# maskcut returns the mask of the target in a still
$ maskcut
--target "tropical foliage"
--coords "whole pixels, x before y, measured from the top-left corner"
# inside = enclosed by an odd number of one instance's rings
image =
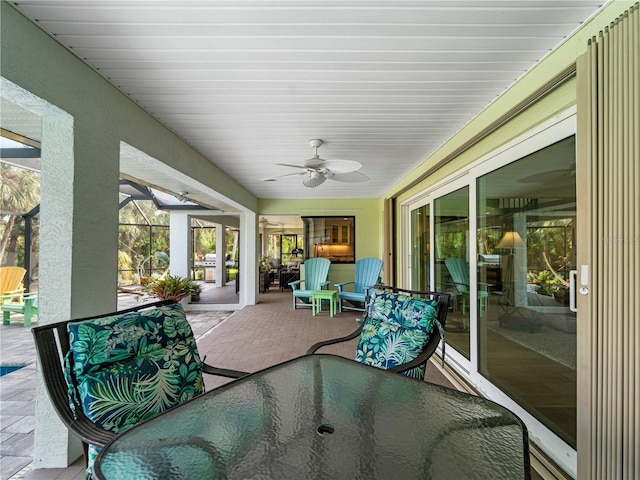
[[[168,265],[169,245],[169,212],[158,210],[152,201],[136,201],[128,203],[120,209],[119,218],[120,223],[118,235],[118,285],[125,285],[141,283],[140,278],[163,274]],[[39,221],[37,217],[32,220],[32,244],[25,247],[25,223],[22,215],[31,211],[40,204],[40,173],[0,162],[0,264],[25,266],[25,254],[31,249],[31,275],[37,277],[39,234]],[[205,254],[216,252],[216,233],[213,224],[199,220],[193,225],[194,233],[194,258],[202,258]],[[233,259],[237,261],[238,231],[226,231],[225,246],[225,254],[230,254]]]
[[[365,364],[384,369],[389,369],[408,362],[415,358],[420,354],[434,332],[434,328],[442,329],[437,320],[437,313],[438,303],[434,301],[385,292],[378,290],[373,290],[365,323],[357,346],[355,360]],[[411,378],[424,379],[426,364],[403,373]]]
[[[188,296],[200,294],[200,292],[195,282],[188,278],[184,277],[168,275],[153,279],[143,287],[144,291],[153,296],[163,300],[174,300],[177,302]]]
[[[560,219],[556,220],[548,220],[530,224],[526,230],[527,240],[527,260],[529,270],[536,272],[547,270],[555,272],[565,280],[569,279],[569,271],[571,267],[571,259],[573,255],[573,221],[569,219]]]
[[[65,374],[69,385],[70,403],[74,410],[80,408],[89,419],[109,431],[121,432],[140,422],[153,417],[173,406],[186,402],[203,392],[202,365],[191,328],[180,305],[174,304],[149,310],[72,323],[68,327],[71,348],[65,360]],[[86,479],[91,477],[92,466],[98,449],[92,445]],[[72,386],[77,384],[77,392]]]
[[[292,234],[270,233],[267,239],[267,258],[276,258],[280,260],[283,265],[286,265],[291,258],[291,251],[297,248],[301,250],[304,246],[304,235]]]
[[[542,270],[538,272],[527,272],[527,283],[534,284],[536,285],[536,293],[544,295],[552,296],[557,291],[561,284],[551,271],[547,270]]]
[[[141,277],[150,277],[155,273],[160,274],[167,268],[164,256],[158,257],[157,252],[163,252],[163,256],[169,254],[169,212],[157,210],[153,202],[149,201],[132,201],[120,209],[118,244],[119,251],[118,256],[119,284],[124,285],[134,283],[141,283]]]
[[[166,258],[169,253],[169,212],[157,210],[152,201],[132,201],[120,210],[119,245],[118,263],[119,277],[119,285],[142,283],[148,278],[162,275],[168,264]],[[211,223],[201,220],[194,220],[192,225],[193,239],[193,259],[202,260],[207,253],[216,253],[216,227]],[[237,259],[237,247],[238,237],[236,231],[228,230],[225,234],[225,252],[233,258]],[[195,272],[196,278],[204,279],[204,269]]]
[[[0,216],[0,264],[5,265],[24,265],[24,223],[20,215],[29,212],[39,204],[40,192],[40,174],[29,170],[15,167],[6,163],[0,163],[0,203],[1,207]]]

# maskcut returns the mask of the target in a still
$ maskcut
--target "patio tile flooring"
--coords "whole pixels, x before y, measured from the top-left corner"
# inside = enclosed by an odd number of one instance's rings
[[[354,330],[357,312],[342,312],[331,318],[327,309],[313,317],[310,308],[292,309],[291,291],[282,292],[274,289],[259,296],[259,303],[234,312],[224,311],[188,311],[187,316],[196,336],[200,353],[208,363],[216,366],[253,372],[304,354],[309,346],[318,341],[344,335]],[[18,322],[0,328],[0,365],[27,365],[21,369],[0,377],[0,480],[37,479],[60,480],[81,480],[83,476],[82,458],[66,469],[31,469],[34,433],[35,351],[30,330]],[[354,356],[356,340],[348,343],[324,348],[322,352],[337,354],[350,358]],[[430,365],[427,371],[427,381],[452,386],[434,365]],[[231,380],[221,377],[204,376],[207,391]],[[118,304],[120,309],[136,304],[132,297],[120,296]]]

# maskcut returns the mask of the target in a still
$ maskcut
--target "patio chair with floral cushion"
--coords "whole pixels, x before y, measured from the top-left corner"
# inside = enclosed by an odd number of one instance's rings
[[[87,467],[87,479],[91,479],[93,463],[100,449],[117,435],[140,422],[151,418],[172,407],[189,401],[204,392],[203,372],[237,379],[248,373],[239,371],[216,368],[206,364],[200,359],[193,334],[182,307],[171,299],[109,314],[39,326],[32,329],[46,387],[55,409],[67,427],[82,440]]]
[[[361,363],[403,374],[414,379],[423,380],[426,372],[426,362],[436,350],[440,340],[444,338],[444,331],[450,295],[446,293],[413,291],[378,285],[373,288],[365,310],[365,316],[360,325],[355,331],[346,336],[316,343],[308,349],[307,354],[315,354],[320,347],[360,338],[356,349],[355,360]]]

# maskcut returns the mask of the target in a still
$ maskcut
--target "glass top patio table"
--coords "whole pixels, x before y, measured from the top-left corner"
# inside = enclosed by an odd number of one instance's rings
[[[121,434],[102,450],[95,465],[94,476],[100,480],[147,478],[170,479],[393,479],[530,479],[527,430],[517,416],[491,401],[331,355],[317,354],[297,358],[255,373],[217,388],[183,405],[174,408]]]

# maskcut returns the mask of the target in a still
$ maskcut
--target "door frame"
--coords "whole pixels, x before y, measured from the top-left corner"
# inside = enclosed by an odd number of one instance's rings
[[[480,158],[468,166],[432,185],[403,202],[400,206],[401,226],[399,276],[406,285],[411,286],[411,211],[430,203],[430,242],[433,247],[434,235],[433,204],[436,199],[465,186],[469,186],[469,232],[477,232],[477,212],[476,187],[478,178],[566,138],[577,134],[576,107],[572,106],[561,113],[557,114]],[[526,424],[531,438],[563,468],[574,476],[577,474],[577,452],[510,397],[479,373],[478,328],[477,302],[471,302],[470,321],[470,361],[452,348],[446,350],[446,364],[484,396],[508,408],[517,414]],[[477,271],[477,242],[470,241],[469,249],[470,261],[470,271]],[[477,284],[471,283],[471,296],[477,295]],[[435,248],[431,248],[430,266],[434,265]],[[434,286],[434,273],[431,267],[430,284]],[[577,322],[581,321],[578,311]],[[470,234],[470,238],[476,237]]]

